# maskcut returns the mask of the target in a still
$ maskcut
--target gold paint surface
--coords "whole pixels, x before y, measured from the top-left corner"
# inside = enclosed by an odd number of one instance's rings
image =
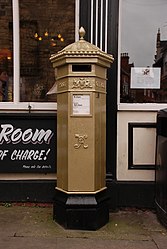
[[[107,54],[92,44],[86,42],[82,35],[82,39],[74,43],[69,45],[55,55],[52,55],[50,59],[55,69],[57,88],[57,162],[57,188],[68,193],[94,193],[105,188],[106,164],[106,78],[107,68],[110,67],[113,62],[113,56]],[[82,96],[80,102],[72,102],[77,99],[77,94]],[[83,70],[85,67],[88,72]],[[91,68],[91,70],[87,70],[87,68]]]

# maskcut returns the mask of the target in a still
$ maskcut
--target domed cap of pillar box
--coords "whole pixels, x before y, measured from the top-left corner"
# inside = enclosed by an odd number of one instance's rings
[[[86,60],[90,62],[100,64],[104,66],[105,67],[110,67],[110,66],[114,59],[112,55],[106,53],[96,46],[84,40],[85,31],[83,27],[81,27],[79,31],[80,39],[80,40],[71,44],[67,46],[56,54],[51,55],[50,59],[53,64],[54,68],[55,67],[68,63],[77,62],[77,61],[79,57],[80,62],[85,62]]]

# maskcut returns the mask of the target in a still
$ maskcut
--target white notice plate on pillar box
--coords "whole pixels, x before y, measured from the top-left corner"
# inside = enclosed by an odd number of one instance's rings
[[[90,94],[73,94],[72,104],[73,112],[72,114],[75,115],[90,115]]]

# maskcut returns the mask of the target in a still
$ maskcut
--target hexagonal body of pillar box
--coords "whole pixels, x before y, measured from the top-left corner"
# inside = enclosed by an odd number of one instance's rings
[[[51,56],[51,61],[56,71],[57,93],[57,188],[63,191],[75,193],[90,193],[99,191],[105,188],[106,149],[106,78],[107,68],[111,66],[113,59],[112,55],[107,54],[95,46],[87,42],[81,36],[80,40],[68,46],[55,55]]]

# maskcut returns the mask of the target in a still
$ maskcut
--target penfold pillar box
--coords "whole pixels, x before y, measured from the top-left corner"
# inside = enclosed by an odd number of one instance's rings
[[[109,216],[108,200],[105,180],[106,172],[106,78],[107,70],[111,65],[113,61],[112,55],[107,54],[94,45],[84,40],[85,31],[82,27],[80,30],[80,40],[67,46],[56,54],[52,55],[50,59],[52,63],[57,75],[56,79],[57,83],[57,186],[55,190],[55,196],[53,208],[53,217],[59,224],[68,229],[96,230],[104,225],[108,222]]]

